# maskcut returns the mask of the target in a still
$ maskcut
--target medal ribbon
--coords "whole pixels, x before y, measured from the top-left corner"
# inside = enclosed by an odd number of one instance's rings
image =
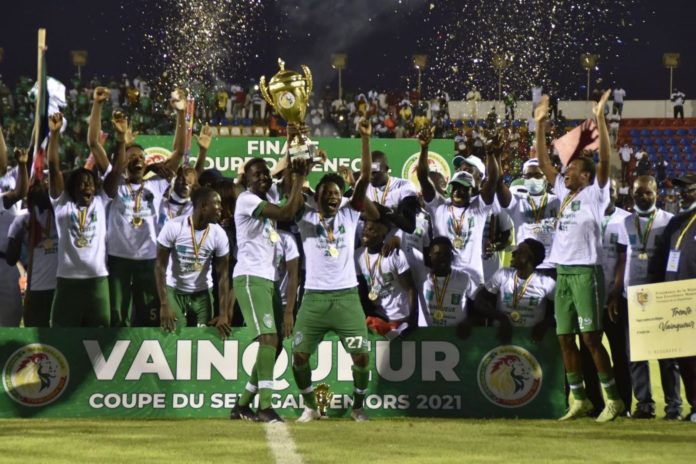
[[[545,192],[542,198],[539,206],[537,207],[531,195],[528,195],[527,198],[528,202],[530,205],[534,219],[536,224],[540,223],[540,222],[543,217],[548,201],[548,192]]]
[[[512,305],[515,310],[518,306],[525,294],[528,286],[532,279],[535,273],[530,274],[530,276],[526,279],[520,292],[518,292],[518,274],[516,271],[513,278],[514,279],[513,296]]]
[[[319,214],[320,222],[327,234],[327,240],[330,244],[335,242],[335,238],[333,232],[333,223],[331,228],[327,227],[326,223],[322,214],[320,212]]]
[[[196,242],[195,231],[192,218],[193,217],[189,216],[189,220],[191,231],[191,235],[194,253],[196,263],[200,263],[199,256],[200,249],[203,245],[208,235],[210,228],[208,224],[199,243]]]
[[[384,205],[387,196],[390,188],[391,178],[390,176],[389,176],[383,193],[380,200],[378,200],[377,195],[377,191],[376,187],[373,191],[373,200],[378,203],[382,205]]]
[[[186,207],[187,203],[181,204],[179,208],[173,216],[171,206],[172,201],[169,197],[166,202],[166,205],[167,215],[169,219],[173,219],[174,217],[178,217],[182,212],[185,207]]]
[[[691,226],[696,220],[696,213],[693,213],[691,218],[687,225],[685,227],[681,232],[679,236],[675,245],[675,250],[679,250],[682,241],[686,233]]]
[[[555,227],[557,227],[560,220],[565,209],[580,192],[583,189],[579,189],[566,197],[562,203],[557,215],[555,223]]]
[[[644,234],[641,232],[640,219],[637,213],[634,217],[634,222],[637,233],[641,246],[641,253],[647,253],[647,244],[650,232],[651,232],[656,214],[656,211],[653,211],[650,215],[647,223],[645,232]]]
[[[374,267],[371,267],[369,253],[366,248],[365,253],[366,268],[367,267],[370,279],[370,287],[373,287],[376,281],[376,271],[379,270],[379,274],[382,275],[381,266],[381,262],[383,257],[381,253],[379,254],[376,262]]]
[[[433,275],[433,287],[436,299],[437,309],[442,310],[442,306],[448,285],[451,275],[451,271],[447,276],[445,280],[444,285],[441,290],[438,289],[437,280],[437,276]]]
[[[129,182],[127,180],[126,185],[128,190],[131,198],[134,200],[133,212],[134,216],[139,212],[144,188],[144,182],[140,187],[137,192],[134,192]]]
[[[461,214],[458,220],[456,219],[452,205],[450,205],[449,208],[450,214],[452,219],[455,236],[461,236],[461,232],[463,227],[463,222],[464,216],[466,212],[466,208],[464,208],[464,210]]]

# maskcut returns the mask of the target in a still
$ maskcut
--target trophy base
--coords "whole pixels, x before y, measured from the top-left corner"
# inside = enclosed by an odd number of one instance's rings
[[[305,143],[298,145],[292,145],[288,147],[288,153],[291,159],[308,159],[312,162],[316,162],[320,160],[320,158],[318,155],[318,143],[307,140]]]

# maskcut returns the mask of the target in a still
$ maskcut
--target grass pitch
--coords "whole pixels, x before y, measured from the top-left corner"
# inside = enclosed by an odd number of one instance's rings
[[[360,424],[347,420],[330,419],[306,424],[287,424],[299,454],[305,463],[470,463],[477,462],[536,463],[540,462],[571,463],[582,462],[693,463],[696,456],[696,423],[666,422],[660,419],[645,421],[620,419],[608,424],[597,424],[591,418],[565,423],[547,420],[478,420],[382,419]],[[154,420],[150,421],[100,420],[31,420],[0,420],[0,463],[74,463],[89,462],[112,463],[163,463],[250,462],[256,464],[276,462],[267,444],[264,425],[222,420]]]

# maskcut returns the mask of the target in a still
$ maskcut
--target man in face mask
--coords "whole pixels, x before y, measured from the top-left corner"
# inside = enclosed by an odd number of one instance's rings
[[[515,226],[516,234],[516,243],[520,243],[527,238],[532,238],[544,244],[548,257],[554,234],[554,221],[560,206],[558,198],[553,194],[547,192],[547,181],[539,166],[537,159],[533,158],[523,164],[523,180],[526,191],[512,194],[507,186],[503,183],[499,183],[497,190],[498,200],[501,207],[507,212]],[[553,267],[545,261],[536,269],[540,271],[552,274]]]

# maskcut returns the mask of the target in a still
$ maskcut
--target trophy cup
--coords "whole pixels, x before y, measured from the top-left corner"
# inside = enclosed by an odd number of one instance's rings
[[[316,386],[315,390],[316,400],[318,408],[321,418],[327,418],[326,410],[329,408],[333,395],[328,384],[323,383]]]
[[[308,158],[313,162],[317,156],[317,144],[313,142],[305,135],[306,127],[304,121],[308,103],[308,99],[313,87],[312,75],[308,67],[304,65],[301,66],[304,74],[285,69],[285,62],[279,58],[278,62],[280,70],[270,80],[267,85],[265,76],[261,76],[259,85],[261,93],[266,102],[273,107],[278,114],[290,124],[296,125],[299,129],[298,133],[291,136],[288,142],[288,152],[291,158]]]

